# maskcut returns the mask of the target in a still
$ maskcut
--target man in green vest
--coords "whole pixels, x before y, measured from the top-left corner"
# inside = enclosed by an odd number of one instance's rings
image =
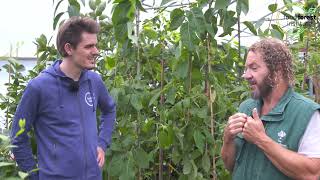
[[[245,71],[242,77],[248,81],[251,89],[252,98],[245,101],[239,106],[239,112],[229,117],[228,122],[225,128],[221,153],[225,166],[232,174],[233,179],[238,180],[270,180],[295,179],[318,180],[320,176],[320,105],[297,93],[292,89],[293,81],[292,57],[288,48],[281,40],[271,39],[264,39],[252,45],[249,50],[245,65]]]

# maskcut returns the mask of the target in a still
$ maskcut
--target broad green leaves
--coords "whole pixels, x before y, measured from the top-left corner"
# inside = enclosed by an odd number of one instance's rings
[[[25,132],[26,120],[24,119],[20,119],[19,122],[19,126],[20,128],[18,132],[16,133],[15,137],[17,137],[23,133]]]
[[[202,154],[204,152],[205,144],[205,136],[199,131],[195,131],[193,137],[194,137],[194,141],[195,141],[197,147]]]
[[[237,18],[239,14],[246,15],[249,9],[249,0],[232,1],[237,3],[230,6],[232,0],[215,0],[211,7],[206,0],[197,1],[186,7],[167,8],[166,6],[176,2],[171,0],[161,0],[161,6],[150,18],[140,14],[139,32],[136,32],[135,12],[149,9],[142,1],[134,0],[117,0],[111,1],[114,5],[111,18],[106,14],[105,9],[109,1],[89,0],[89,8],[93,11],[87,14],[80,14],[80,6],[83,1],[69,0],[70,10],[55,14],[53,26],[58,27],[60,21],[64,14],[75,15],[88,15],[97,20],[101,25],[101,31],[98,44],[101,54],[98,60],[99,64],[96,71],[100,73],[110,93],[117,102],[117,121],[113,135],[113,142],[107,153],[107,175],[112,179],[156,179],[159,162],[159,148],[163,150],[164,170],[164,180],[171,175],[175,179],[209,179],[213,169],[212,160],[214,159],[219,171],[218,178],[222,179],[228,175],[223,168],[222,160],[218,154],[222,144],[221,138],[226,118],[235,111],[241,100],[250,96],[239,76],[243,68],[243,61],[242,56],[247,52],[241,47],[241,59],[238,55],[237,42],[221,43],[221,39],[229,40],[227,35],[234,35],[237,31]],[[260,29],[266,21],[262,18],[257,22],[243,22],[253,35],[284,37],[284,30],[277,24],[273,22],[270,28]],[[58,58],[56,52],[47,45],[51,42],[44,35],[36,40],[40,59]],[[275,3],[269,6],[270,12],[276,12],[278,7]],[[210,131],[212,118],[215,125],[214,130],[215,134],[212,136]],[[139,77],[137,76],[138,62],[139,61]],[[209,103],[213,105],[210,113]],[[16,84],[12,83],[11,87],[16,88]],[[0,96],[4,101],[6,96]],[[211,88],[211,95],[207,90]]]
[[[170,147],[171,144],[172,146],[174,135],[174,133],[172,127],[163,127],[159,132],[158,138],[160,147],[162,148],[166,148]]]
[[[141,169],[142,168],[149,168],[150,157],[149,156],[142,148],[138,148],[134,151],[133,155],[135,156],[133,156],[135,160],[135,161]]]
[[[277,9],[277,4],[270,4],[268,7],[268,8],[273,14]]]
[[[103,14],[101,13],[105,10],[106,6],[106,2],[102,2],[102,3],[98,5],[96,11],[96,15],[99,16]]]
[[[275,37],[279,39],[283,39],[284,35],[284,33],[282,29],[279,25],[273,24],[271,24],[271,25],[273,29],[271,29],[271,33],[273,37]]]
[[[208,26],[206,22],[203,14],[200,8],[195,7],[190,10],[191,11],[186,11],[186,13],[187,21],[183,23],[181,27],[180,28],[181,39],[182,45],[186,47],[189,51],[195,51],[196,47],[197,47],[201,40],[201,38],[207,30],[207,29],[211,29],[208,31],[212,32],[213,31],[210,26]]]
[[[241,11],[245,14],[247,14],[249,10],[249,0],[238,0],[237,3],[237,8],[236,6],[237,12],[238,13],[239,13],[240,15]]]
[[[170,20],[171,20],[169,29],[171,30],[175,30],[181,26],[185,18],[184,13],[185,12],[181,9],[179,8],[175,9],[170,13]]]
[[[245,24],[254,35],[257,35],[257,32],[254,26],[251,22],[247,21],[243,22],[243,24]]]
[[[237,18],[235,16],[235,12],[233,11],[226,11],[220,10],[219,12],[220,18],[221,16],[220,20],[220,24],[223,28],[223,33],[220,35],[218,36],[222,37],[226,35],[231,34],[232,30],[233,32],[233,27],[237,22]]]
[[[162,0],[161,2],[161,6],[165,5],[170,2],[174,0]]]
[[[69,2],[68,11],[69,17],[75,16],[79,16],[80,14],[80,4],[76,1],[78,0],[68,0]]]
[[[124,1],[117,4],[115,5],[113,14],[112,15],[112,20],[114,27],[115,37],[118,42],[123,43],[124,43],[127,38],[128,40],[128,33],[132,33],[133,32],[128,32],[128,26],[127,24],[128,22],[133,20],[134,16],[135,8],[131,2],[131,1]]]
[[[215,8],[216,10],[221,9],[226,9],[227,7],[228,5],[229,7],[230,1],[231,0],[216,0],[215,3]]]

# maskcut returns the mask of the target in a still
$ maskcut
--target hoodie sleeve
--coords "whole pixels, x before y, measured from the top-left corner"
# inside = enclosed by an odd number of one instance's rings
[[[99,133],[98,145],[99,145],[105,152],[107,147],[111,145],[112,134],[116,117],[116,105],[113,99],[110,95],[101,78],[100,76],[98,90],[99,91],[98,100],[98,106],[101,111]]]
[[[30,131],[35,120],[38,109],[39,97],[39,90],[32,86],[30,81],[25,90],[18,106],[13,120],[11,134],[10,133],[11,138],[11,142],[15,147],[11,148],[19,167],[22,171],[29,172],[36,168],[36,162],[33,156],[28,133]],[[31,179],[36,179],[37,173],[31,173]]]

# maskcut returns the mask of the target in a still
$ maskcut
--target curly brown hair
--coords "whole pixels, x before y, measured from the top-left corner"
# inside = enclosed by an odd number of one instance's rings
[[[254,52],[255,53],[259,53],[269,69],[271,78],[276,78],[275,77],[275,72],[280,72],[285,81],[289,83],[288,84],[292,86],[294,82],[293,67],[292,56],[290,51],[288,47],[280,40],[273,38],[265,38],[267,39],[263,39],[260,41],[255,43],[251,46],[250,47],[248,51]],[[272,80],[275,81],[274,79]]]

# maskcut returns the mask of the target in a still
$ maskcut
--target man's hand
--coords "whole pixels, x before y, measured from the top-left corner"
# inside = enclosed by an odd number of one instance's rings
[[[225,127],[224,134],[224,142],[228,144],[228,143],[232,142],[235,136],[239,133],[243,131],[244,124],[246,123],[247,119],[247,115],[243,113],[237,113],[229,117],[227,126]]]
[[[261,119],[260,119],[256,108],[254,108],[252,113],[253,117],[248,117],[243,129],[243,137],[248,141],[252,143],[257,145],[257,143],[258,143],[265,138],[266,138],[266,135],[264,127],[262,122]]]
[[[97,161],[100,168],[102,168],[104,164],[105,160],[105,154],[104,150],[100,147],[98,145],[97,150]]]

